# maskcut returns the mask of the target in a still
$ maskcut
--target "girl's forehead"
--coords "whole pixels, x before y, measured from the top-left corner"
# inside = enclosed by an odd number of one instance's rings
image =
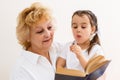
[[[82,14],[84,15],[74,15],[73,18],[88,18],[88,15]]]
[[[86,15],[80,16],[76,15],[74,16],[73,17],[72,22],[76,21],[79,22],[90,22],[89,17]]]

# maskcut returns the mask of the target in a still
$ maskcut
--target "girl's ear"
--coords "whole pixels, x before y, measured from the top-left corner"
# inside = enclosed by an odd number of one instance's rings
[[[96,30],[96,27],[94,26],[91,27],[92,29],[91,33],[94,34]]]

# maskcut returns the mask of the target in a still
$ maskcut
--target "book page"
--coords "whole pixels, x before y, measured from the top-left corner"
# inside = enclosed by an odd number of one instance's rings
[[[91,58],[88,62],[87,66],[86,66],[85,70],[87,74],[90,73],[91,70],[93,66],[94,66],[100,63],[105,60],[104,56],[100,55],[96,56],[95,56]]]
[[[87,75],[83,72],[78,70],[69,69],[63,68],[57,68],[56,73],[57,74],[61,74],[74,76],[80,76],[83,77]]]
[[[99,68],[107,63],[109,61],[105,60],[107,61],[104,61],[100,63],[96,64],[89,69],[88,72],[91,73],[98,69]]]

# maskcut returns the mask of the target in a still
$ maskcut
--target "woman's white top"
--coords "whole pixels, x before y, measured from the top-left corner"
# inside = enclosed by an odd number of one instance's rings
[[[21,55],[18,61],[17,62],[17,63],[14,68],[11,76],[11,80],[54,80],[55,72],[56,59],[57,59],[59,52],[60,54],[61,49],[61,45],[57,43],[53,43],[51,49],[50,47],[49,53],[52,64],[50,64],[50,62],[43,56],[39,55],[35,53],[29,52],[31,51],[22,50]]]
[[[70,42],[66,44],[62,50],[63,50],[59,56],[60,57],[64,58],[66,61],[66,68],[80,70],[84,72],[84,69],[77,58],[75,54],[76,53],[74,53],[70,51],[70,47],[73,43],[74,42]],[[84,55],[87,60],[88,60],[96,54],[101,55],[103,55],[103,50],[100,45],[96,44],[92,47],[92,48],[89,54],[88,55],[88,51],[86,50],[82,50],[82,54]]]

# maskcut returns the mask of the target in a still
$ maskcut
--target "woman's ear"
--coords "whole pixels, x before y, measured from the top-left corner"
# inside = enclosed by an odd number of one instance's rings
[[[27,35],[26,39],[28,43],[29,41],[30,43],[30,35]]]

